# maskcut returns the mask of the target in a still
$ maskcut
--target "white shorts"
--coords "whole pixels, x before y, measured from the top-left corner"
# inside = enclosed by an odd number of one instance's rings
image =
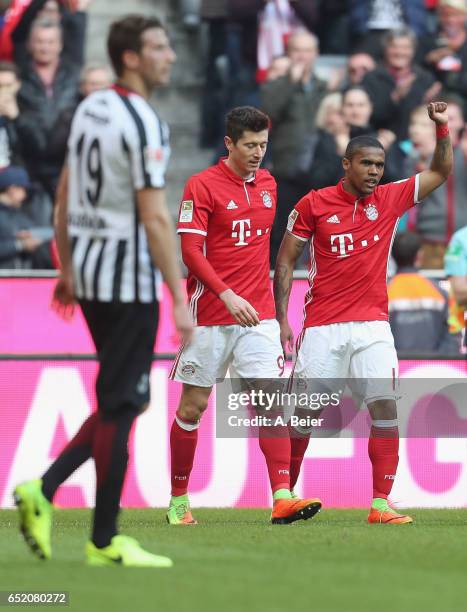
[[[356,402],[367,404],[380,399],[399,399],[398,361],[393,338],[389,323],[385,321],[369,321],[367,322],[348,322],[305,328],[297,342],[297,356],[292,376],[294,385],[309,389],[310,385],[314,387],[319,386],[332,392],[341,391],[343,382],[349,386]]]
[[[186,347],[181,347],[169,377],[173,380],[200,387],[212,387],[218,378],[223,380],[229,367],[231,378],[252,379],[275,379],[282,376],[284,371],[284,358],[280,340],[280,330],[278,322],[274,319],[262,320],[256,327],[241,327],[239,324],[195,327],[192,342]]]

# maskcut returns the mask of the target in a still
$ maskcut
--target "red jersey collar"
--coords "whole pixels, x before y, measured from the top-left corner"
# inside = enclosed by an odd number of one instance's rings
[[[123,86],[117,83],[115,83],[109,88],[117,92],[118,94],[126,97],[132,94],[140,96],[137,92],[125,86]]]
[[[250,183],[255,183],[257,178],[256,174],[250,179],[244,179],[240,176],[231,170],[229,166],[225,163],[228,157],[221,157],[219,160],[218,165],[223,173],[225,174],[232,180],[243,185],[245,182]]]
[[[341,179],[337,185],[337,191],[339,196],[347,202],[353,205],[354,205],[355,201],[358,200],[363,200],[364,198],[363,196],[359,197],[353,194],[346,191],[343,186],[345,179]]]

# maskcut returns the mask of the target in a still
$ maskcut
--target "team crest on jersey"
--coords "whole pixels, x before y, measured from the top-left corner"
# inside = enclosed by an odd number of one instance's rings
[[[269,192],[267,191],[262,191],[261,194],[264,206],[268,208],[271,208],[273,204],[272,198]]]
[[[192,222],[193,218],[194,203],[192,199],[187,201],[182,201],[180,210],[180,214],[179,221],[182,222],[188,222],[186,223]]]
[[[367,217],[370,221],[374,221],[378,219],[379,214],[377,209],[374,204],[370,203],[364,209],[364,211]]]
[[[294,209],[290,214],[288,218],[287,229],[288,231],[292,232],[295,223],[298,217],[298,211]]]

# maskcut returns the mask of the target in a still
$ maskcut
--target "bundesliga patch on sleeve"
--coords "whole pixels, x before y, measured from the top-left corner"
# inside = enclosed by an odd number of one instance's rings
[[[295,223],[298,217],[298,211],[294,209],[290,214],[288,218],[287,229],[288,231],[292,232]]]
[[[180,213],[179,222],[188,222],[186,223],[192,222],[193,218],[194,203],[193,200],[188,200],[186,201],[182,201],[181,206]]]

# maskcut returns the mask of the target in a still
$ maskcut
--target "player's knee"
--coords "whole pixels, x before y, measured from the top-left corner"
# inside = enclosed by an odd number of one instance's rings
[[[397,405],[395,401],[391,399],[380,399],[382,400],[377,400],[368,404],[368,408],[371,416],[373,420],[393,420],[397,419]]]
[[[179,407],[177,412],[180,417],[188,421],[195,421],[199,420],[206,409],[208,404],[209,394],[208,390],[192,389],[186,392],[183,392]]]

